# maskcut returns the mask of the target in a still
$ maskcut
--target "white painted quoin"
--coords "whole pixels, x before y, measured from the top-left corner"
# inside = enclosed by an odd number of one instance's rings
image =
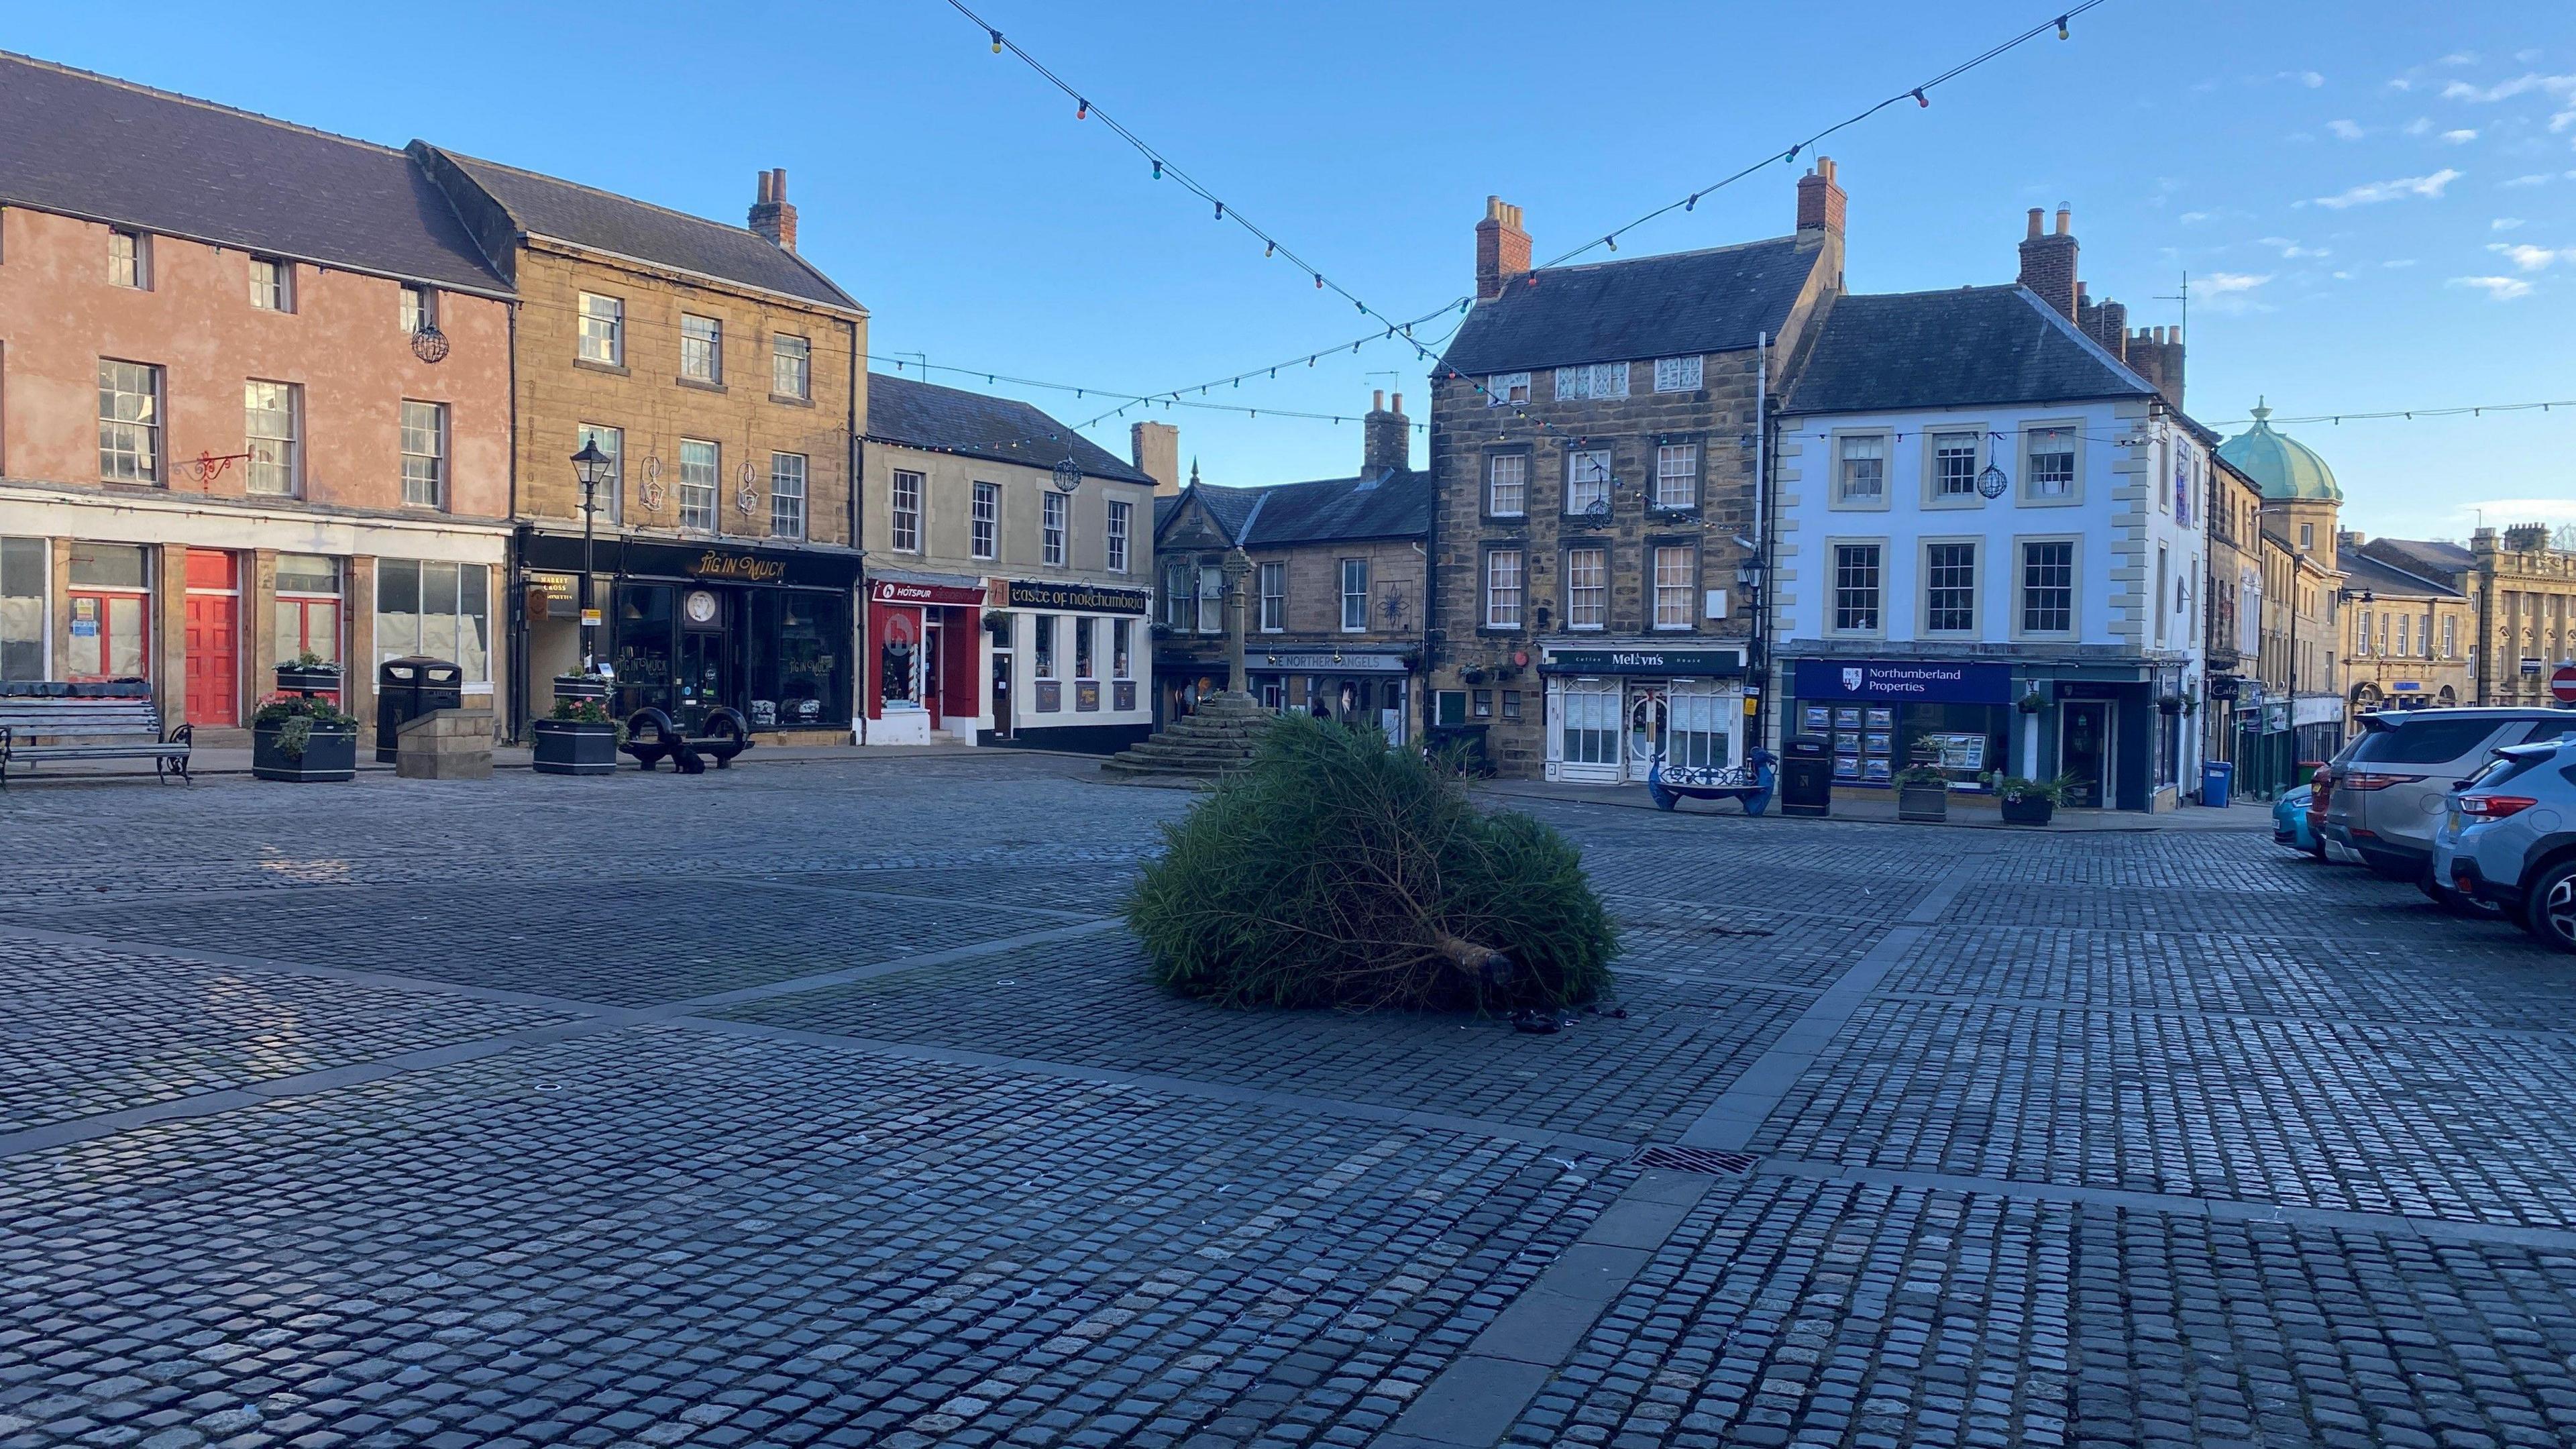
[[[2185,713],[2201,691],[2209,452],[2217,439],[2171,409],[2155,388],[2023,288],[1841,298],[1775,423],[1770,516],[1769,729],[1773,738],[1821,729],[1833,742],[1839,784],[1880,785],[1926,751],[1939,751],[1955,788],[1974,788],[1978,774],[2076,775],[2086,803],[2135,809],[2167,808],[2198,787],[2200,729]],[[1942,671],[1870,670],[1869,664],[1939,664]]]

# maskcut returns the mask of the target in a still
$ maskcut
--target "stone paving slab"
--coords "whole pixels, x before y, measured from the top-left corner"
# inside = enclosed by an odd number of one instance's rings
[[[768,1440],[921,1445],[1093,1428],[1111,1442],[1170,1442],[1199,1431],[1286,1443],[1333,1425],[1364,1433],[1387,1420],[1441,1359],[1575,1240],[1625,1179],[1567,1170],[1530,1147],[1484,1138],[1318,1120],[1300,1123],[1127,1089],[1075,1089],[1005,1073],[898,1066],[853,1053],[644,1027],[0,1162],[0,1429],[30,1443],[106,1443],[125,1426],[264,1441],[441,1442],[442,1433],[485,1444]]]
[[[44,1124],[175,1101],[186,1097],[571,1020],[567,1013],[504,1003],[459,1000],[451,995],[353,984],[291,973],[235,970],[160,954],[30,942],[0,933],[0,1136]]]
[[[1628,1017],[1586,1013],[1556,1035],[1516,1034],[1506,1021],[1470,1017],[1247,1012],[1177,998],[1151,984],[1144,958],[1131,939],[1112,934],[944,969],[910,972],[822,991],[775,997],[717,1013],[726,1019],[888,1042],[943,1045],[1078,1066],[1173,1075],[1329,1099],[1463,1115],[1619,1141],[1668,1139],[1697,1115],[1806,1003],[1797,995],[1709,987],[1684,995],[1652,982],[1633,982],[1623,991]]]
[[[2090,1011],[2047,1005],[1897,1001],[1866,1004],[1755,1141],[1759,1150],[1827,1162],[2483,1222],[2576,1226],[2576,1049],[2557,1039],[2466,1033],[2434,1027]]]

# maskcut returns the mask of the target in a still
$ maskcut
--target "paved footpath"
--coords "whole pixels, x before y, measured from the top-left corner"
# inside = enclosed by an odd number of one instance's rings
[[[2231,832],[2021,834],[1651,812],[1518,799],[1574,837],[1626,934],[1618,1007],[1541,1038],[1462,1018],[1230,1013],[1160,996],[1114,915],[1124,882],[1189,796],[1096,785],[1080,761],[988,756],[817,763],[692,777],[11,786],[0,816],[0,1445],[1368,1445],[2564,1445],[2576,1437],[2576,967],[2501,925],[2440,918],[2410,893]]]

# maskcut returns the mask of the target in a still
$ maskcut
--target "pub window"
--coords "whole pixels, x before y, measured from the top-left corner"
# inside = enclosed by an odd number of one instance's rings
[[[1094,627],[1097,621],[1086,617],[1073,617],[1072,624],[1074,647],[1074,679],[1086,680],[1095,678]]]
[[[1697,584],[1696,551],[1687,545],[1659,545],[1653,551],[1654,573],[1654,627],[1658,629],[1689,629],[1692,624],[1692,603]]]
[[[890,494],[891,518],[890,547],[899,552],[916,553],[921,550],[923,474],[896,469],[892,475]]]
[[[1530,400],[1530,374],[1525,372],[1490,375],[1486,381],[1487,406],[1499,406],[1516,403],[1525,403]]]
[[[1285,627],[1285,587],[1286,567],[1284,562],[1265,562],[1259,565],[1259,629],[1264,632],[1282,632]]]
[[[1626,362],[1614,362],[1555,368],[1556,399],[1560,400],[1627,397],[1630,391],[1629,366]]]
[[[1880,628],[1881,545],[1873,544],[1837,544],[1834,549],[1834,629],[1844,632],[1871,632]]]
[[[721,468],[719,443],[684,438],[680,445],[680,476],[678,492],[681,528],[713,532],[718,522],[718,491]]]
[[[1472,716],[1478,719],[1490,719],[1493,714],[1493,691],[1480,689],[1472,692]]]
[[[1501,717],[1506,720],[1518,720],[1522,718],[1522,690],[1502,690],[1500,703]]]
[[[1504,454],[1491,457],[1488,462],[1487,514],[1499,517],[1521,516],[1525,513],[1528,456],[1524,454]]]
[[[1206,635],[1225,632],[1225,582],[1222,568],[1215,564],[1201,564],[1198,570],[1198,631]]]
[[[1035,678],[1053,680],[1056,676],[1056,616],[1048,614],[1031,615],[1032,623]]]
[[[810,397],[811,375],[811,344],[809,338],[781,333],[773,335],[773,394],[783,398],[805,400]]]
[[[1610,500],[1611,456],[1608,449],[1570,450],[1566,455],[1566,465],[1564,511],[1570,514],[1582,513],[1596,506],[1607,508]]]
[[[584,423],[577,426],[573,451],[585,444],[593,445],[610,460],[593,491],[591,503],[595,519],[615,524],[622,520],[622,471],[623,431],[619,428]],[[580,506],[577,494],[574,506]]]
[[[624,307],[620,298],[582,292],[579,296],[579,333],[578,356],[581,360],[609,366],[623,365]]]
[[[1184,631],[1194,630],[1196,625],[1196,595],[1194,566],[1188,559],[1174,559],[1167,562],[1162,591],[1163,621],[1167,626]]]
[[[1042,514],[1043,561],[1049,565],[1063,566],[1067,561],[1070,499],[1064,493],[1050,491],[1044,495]]]
[[[1702,386],[1703,370],[1703,357],[1696,355],[1690,356],[1658,359],[1655,364],[1655,391],[1662,392],[1689,391]]]
[[[1494,549],[1486,555],[1484,627],[1514,629],[1521,626],[1523,595],[1523,555],[1519,549]]]
[[[807,455],[773,452],[771,480],[771,530],[773,536],[786,539],[802,539],[806,533]]]
[[[722,322],[718,319],[683,313],[681,321],[681,375],[684,379],[714,385],[722,383]]]
[[[1365,631],[1368,626],[1368,562],[1364,559],[1345,559],[1340,561],[1341,629],[1345,632]]]
[[[1126,501],[1110,500],[1107,504],[1105,536],[1105,566],[1109,571],[1123,574],[1129,571],[1129,546],[1132,505]]]
[[[972,510],[970,524],[970,553],[973,558],[984,560],[995,559],[997,551],[1001,488],[997,483],[979,481],[972,484]]]
[[[1607,550],[1598,546],[1568,549],[1565,560],[1566,624],[1569,629],[1596,630],[1606,626],[1606,596]]]
[[[1132,652],[1133,620],[1125,618],[1111,620],[1112,642],[1112,676],[1117,679],[1132,679]]]
[[[1688,509],[1696,505],[1698,482],[1698,444],[1683,443],[1658,446],[1655,505],[1664,509]]]

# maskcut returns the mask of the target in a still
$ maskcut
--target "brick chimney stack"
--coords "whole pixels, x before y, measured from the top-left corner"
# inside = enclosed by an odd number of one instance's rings
[[[1796,238],[1801,245],[1822,245],[1829,250],[1829,274],[1835,287],[1841,287],[1847,195],[1836,180],[1836,166],[1832,158],[1819,156],[1813,169],[1797,181]]]
[[[1363,476],[1373,478],[1390,471],[1409,470],[1410,442],[1410,424],[1403,410],[1401,393],[1395,393],[1390,407],[1384,391],[1373,391],[1371,409],[1364,419],[1364,443]]]
[[[1488,195],[1486,217],[1475,226],[1477,300],[1490,300],[1498,296],[1507,282],[1531,271],[1531,239],[1522,226],[1522,208]]]
[[[2077,306],[2077,242],[2071,231],[2071,211],[2062,205],[2056,213],[2054,233],[2044,234],[2042,228],[2043,210],[2034,207],[2028,211],[2028,233],[2020,245],[2020,283],[2072,321],[2080,321]]]
[[[1135,467],[1155,480],[1157,496],[1172,496],[1180,493],[1180,484],[1176,426],[1166,423],[1141,421],[1131,425],[1131,456]]]
[[[786,201],[786,175],[784,167],[760,172],[756,200],[749,210],[748,227],[757,235],[791,253],[797,249],[797,215],[795,207]]]

